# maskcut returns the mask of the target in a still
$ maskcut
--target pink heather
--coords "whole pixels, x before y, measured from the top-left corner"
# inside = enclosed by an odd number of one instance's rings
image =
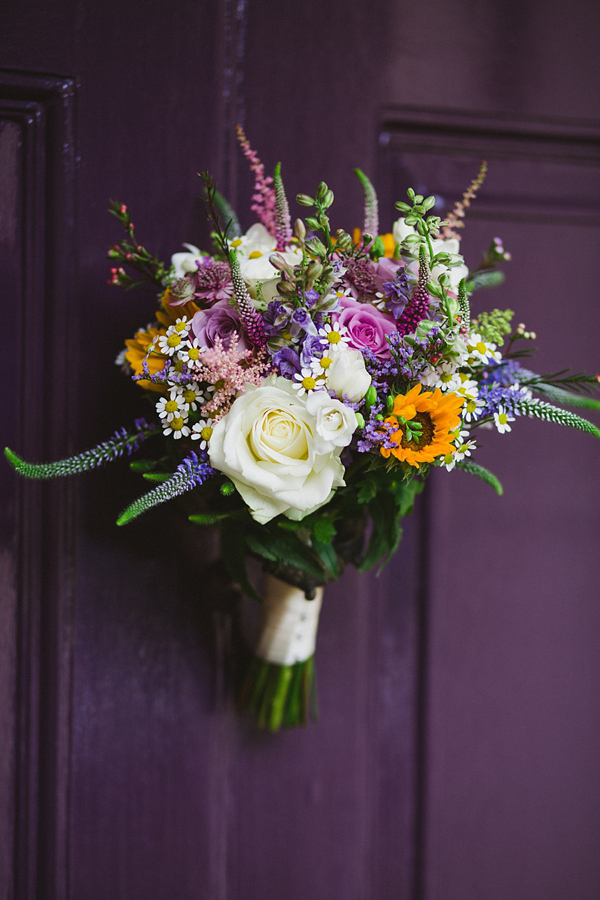
[[[273,180],[270,176],[264,177],[264,167],[257,154],[253,151],[241,125],[236,125],[236,131],[239,143],[245,156],[249,161],[251,169],[255,175],[254,193],[252,198],[255,202],[251,207],[252,211],[256,213],[260,221],[274,238],[276,234],[276,213],[275,192],[272,186]]]

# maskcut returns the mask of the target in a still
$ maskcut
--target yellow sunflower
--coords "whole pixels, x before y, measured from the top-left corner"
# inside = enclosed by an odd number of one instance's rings
[[[421,392],[423,387],[419,384],[403,395],[398,395],[395,399],[391,415],[385,419],[386,423],[396,428],[390,439],[397,445],[392,448],[381,447],[380,452],[386,459],[391,455],[417,468],[423,463],[433,462],[436,458],[453,452],[453,438],[452,431],[460,424],[460,412],[465,399],[451,392],[444,393],[439,389]],[[407,428],[402,421],[418,428]]]

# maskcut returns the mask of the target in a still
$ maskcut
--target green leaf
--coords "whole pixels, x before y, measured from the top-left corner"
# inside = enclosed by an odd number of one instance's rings
[[[381,560],[384,564],[393,553],[397,547],[402,534],[402,529],[400,525],[400,517],[394,496],[390,493],[379,496],[375,504],[371,504],[370,511],[373,521],[373,528],[366,554],[357,568],[360,572],[367,570]]]
[[[167,481],[172,477],[172,473],[163,473],[147,472],[143,472],[143,478],[149,481],[161,483]]]
[[[331,543],[324,543],[318,540],[314,540],[313,545],[314,549],[323,565],[334,580],[339,577],[339,565],[337,555],[334,548]]]
[[[484,467],[471,461],[464,460],[457,463],[456,467],[470,474],[472,474],[480,478],[492,487],[500,497],[503,493],[503,488],[499,480],[494,474]]]
[[[316,540],[324,544],[330,544],[336,534],[336,528],[331,518],[320,518],[315,523],[313,527],[313,532]]]
[[[223,556],[224,562],[232,582],[238,584],[247,597],[263,603],[263,599],[256,591],[249,580],[246,565],[245,544],[242,531],[234,527],[222,525],[222,542],[227,551]]]
[[[467,288],[470,293],[477,289],[497,286],[503,283],[505,279],[504,273],[498,270],[489,270],[472,273],[467,280]]]

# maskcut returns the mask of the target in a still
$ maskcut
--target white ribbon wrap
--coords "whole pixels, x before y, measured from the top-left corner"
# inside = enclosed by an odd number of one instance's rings
[[[314,654],[320,609],[322,604],[323,588],[317,586],[315,599],[307,600],[303,591],[272,576],[266,574],[262,625],[256,655],[268,662],[287,666],[307,660]]]

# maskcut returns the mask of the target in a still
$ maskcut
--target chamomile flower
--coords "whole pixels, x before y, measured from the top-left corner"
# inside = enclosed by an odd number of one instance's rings
[[[188,436],[190,433],[190,429],[186,423],[187,421],[187,416],[184,417],[184,413],[176,416],[169,422],[163,423],[163,434],[167,436],[172,434],[174,439],[179,439],[183,436]]]
[[[310,363],[313,374],[317,377],[326,375],[333,362],[333,356],[331,351],[330,351],[319,358],[313,358]]]
[[[194,337],[190,342],[189,338],[186,343],[179,348],[178,353],[178,359],[183,362],[187,363],[189,368],[194,368],[200,365],[200,355],[206,348],[200,346],[198,339]]]
[[[207,446],[213,431],[213,420],[210,418],[206,419],[201,419],[191,427],[191,439],[200,441],[200,449],[204,450]]]
[[[446,361],[435,367],[428,369],[419,379],[422,384],[433,389],[438,388],[443,391],[451,391],[459,394],[459,389],[462,385],[461,376],[456,370],[456,365],[452,362]]]
[[[181,385],[176,385],[170,388],[170,397],[173,399],[180,398],[183,409],[187,412],[196,410],[198,404],[203,404],[205,399],[197,382],[188,382],[187,384]]]
[[[158,348],[161,353],[168,356],[172,356],[188,343],[186,339],[188,326],[186,321],[180,319],[176,324],[168,328],[165,335],[161,335],[158,339]]]
[[[318,329],[318,334],[321,339],[321,343],[327,350],[335,352],[344,349],[348,346],[349,342],[348,329],[337,321],[332,324],[326,324]]]
[[[503,406],[499,406],[498,411],[494,413],[494,419],[498,432],[502,434],[511,431],[511,428],[509,422],[515,421],[514,417],[508,415]]]
[[[483,400],[478,397],[468,397],[464,403],[462,412],[463,420],[468,423],[472,421],[476,421],[478,419],[485,404],[484,400]]]
[[[323,377],[319,377],[310,367],[302,367],[301,372],[294,374],[293,382],[292,388],[298,392],[298,396],[302,396],[305,394],[309,394],[316,390],[321,390],[325,388],[325,381]]]
[[[167,397],[161,397],[156,405],[156,410],[160,418],[165,420],[168,424],[175,418],[181,415],[185,412],[184,405],[182,397],[171,394]]]
[[[471,333],[467,342],[467,351],[469,355],[468,360],[470,364],[478,362],[486,364],[492,361],[500,361],[501,355],[496,349],[496,344],[484,341],[481,335],[475,332]]]

